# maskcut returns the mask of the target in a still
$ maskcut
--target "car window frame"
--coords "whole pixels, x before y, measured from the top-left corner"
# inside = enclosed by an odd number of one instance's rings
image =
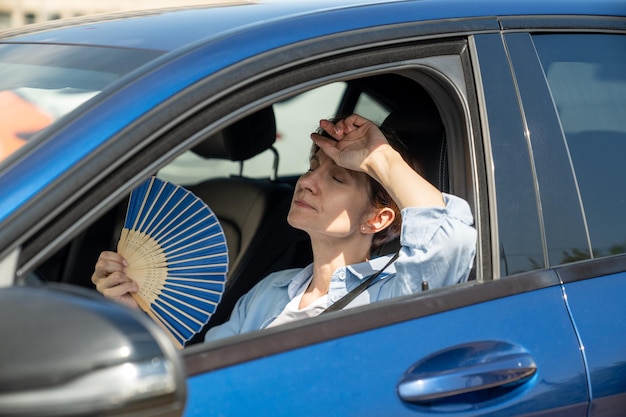
[[[517,92],[524,117],[534,176],[537,182],[537,191],[545,244],[546,266],[555,266],[564,263],[559,257],[565,252],[573,253],[577,251],[588,254],[586,259],[590,259],[591,244],[572,163],[556,109],[536,51],[529,33],[511,33],[505,35],[512,67],[515,74]],[[570,210],[564,214],[564,209]]]
[[[212,105],[209,113],[203,113],[202,109],[182,120],[176,120],[176,128],[170,128],[165,136],[162,131],[150,134],[150,123],[135,124],[116,136],[127,135],[146,137],[140,144],[136,144],[132,156],[113,172],[109,173],[102,181],[99,189],[93,190],[98,196],[83,195],[71,208],[49,222],[49,227],[30,238],[21,253],[18,276],[23,276],[39,264],[43,258],[51,252],[52,248],[46,249],[53,242],[55,247],[61,242],[66,242],[77,234],[76,228],[85,224],[75,219],[83,217],[85,223],[89,223],[89,216],[98,211],[110,208],[125,197],[130,190],[145,178],[176,156],[230,123],[272,102],[328,82],[328,78],[315,78],[313,82],[293,83],[294,73],[286,72],[270,82],[257,83],[246,90],[231,93],[220,103],[207,102],[204,106]],[[446,42],[438,41],[435,46],[431,44],[418,48],[412,42],[410,47],[404,46],[396,46],[397,51],[386,52],[389,54],[401,51],[417,59],[421,54],[427,56],[433,53],[433,48],[441,55],[458,52],[458,40]],[[283,89],[281,98],[276,96],[276,81],[281,79],[289,86]],[[169,114],[177,103],[163,103],[159,109]],[[357,76],[350,73],[350,68],[355,67],[349,60],[345,60],[348,69],[342,77]],[[127,147],[129,141],[113,140],[116,146]],[[197,85],[187,94],[194,96],[202,86]],[[331,69],[328,58],[324,57],[320,64]],[[212,83],[219,73],[204,82],[213,87]],[[100,204],[94,207],[92,198],[97,198]],[[260,97],[257,101],[249,102],[251,96]],[[144,117],[154,119],[159,112]],[[337,73],[341,69],[333,68],[330,73]],[[389,69],[380,68],[379,71],[388,71]],[[207,125],[207,120],[215,121]],[[156,135],[161,135],[157,143]],[[401,56],[396,62],[402,62]],[[466,170],[475,168],[466,166]],[[188,96],[182,101],[190,100]]]
[[[385,72],[398,72],[418,79],[423,83],[431,83],[430,88],[449,89],[448,93],[456,91],[460,86],[453,86],[450,81],[440,77],[445,73],[420,63],[421,58],[431,59],[435,56],[457,56],[459,64],[465,68],[461,73],[451,77],[462,83],[470,83],[464,87],[470,95],[473,90],[470,61],[467,50],[467,42],[461,37],[452,37],[451,39],[426,42],[411,42],[401,45],[391,45],[382,54],[379,48],[351,53],[347,56],[339,54],[336,61],[327,56],[317,64],[285,73],[229,95],[222,105],[212,103],[186,120],[158,141],[158,145],[131,159],[111,177],[111,184],[123,182],[127,188],[139,176],[145,175],[171,158],[175,151],[187,149],[225,125],[226,117],[236,110],[242,117],[268,104],[307,89],[336,80]],[[459,105],[460,117],[467,120],[454,120],[464,125],[458,133],[464,138],[454,141],[450,140],[450,166],[457,166],[456,180],[452,179],[452,192],[469,198],[471,205],[474,197],[485,194],[472,188],[485,175],[473,172],[484,164],[468,160],[483,151],[469,148],[482,143],[478,138],[473,138],[473,134],[478,131],[475,127],[477,114],[471,114],[464,102],[476,99],[457,96],[458,103],[440,101],[439,106]],[[26,247],[24,258],[29,259],[43,250],[46,240],[69,227],[72,216],[93,205],[93,200],[81,198],[79,206],[73,206],[74,213],[68,213],[43,234],[39,234],[30,240],[31,245]],[[37,263],[21,265],[22,275]],[[315,75],[325,71],[328,75],[311,78],[310,71],[314,68]],[[112,195],[121,194],[119,189],[115,192],[109,189]],[[251,96],[259,98],[255,101],[249,102]],[[479,262],[478,265],[488,265],[488,262]],[[206,126],[207,119],[214,121]],[[169,145],[165,154],[160,154]],[[477,213],[477,219],[484,217]]]
[[[537,196],[536,184],[526,141],[523,114],[519,109],[519,101],[505,43],[500,32],[491,34],[476,34],[471,37],[472,57],[474,66],[483,134],[485,145],[485,163],[490,168],[486,171],[488,186],[488,196],[490,215],[490,231],[492,239],[491,253],[493,278],[497,279],[511,275],[545,267],[545,245]],[[526,265],[517,266],[510,257],[511,251],[516,256],[529,261]],[[520,216],[524,218],[524,225],[516,220]]]
[[[187,366],[194,366],[194,370],[190,370],[190,375],[207,371],[205,359],[207,354],[219,362],[214,369],[224,366],[229,366],[222,360],[229,360],[237,356],[236,352],[241,355],[232,364],[256,358],[257,354],[250,351],[250,344],[254,344],[256,352],[270,353],[266,349],[276,349],[273,353],[294,348],[294,339],[306,344],[330,339],[330,333],[326,330],[319,332],[313,332],[315,341],[300,337],[294,337],[294,332],[304,332],[302,326],[306,326],[307,320],[285,326],[281,326],[279,330],[269,329],[233,337],[207,344],[193,345],[185,349],[184,356],[190,358]],[[369,65],[358,69],[359,61],[356,54],[342,58],[349,70],[341,72],[341,65],[326,57],[322,67],[318,68],[311,65],[304,73],[304,82],[297,83],[295,73],[285,74],[285,79],[297,87],[291,94],[295,94],[303,90],[325,82],[340,80],[348,75],[354,77],[385,72],[393,72],[404,71],[408,73],[411,66],[410,62],[407,58],[379,66],[371,65],[372,58],[370,53],[364,52],[360,58]],[[388,325],[394,322],[392,316],[380,311],[386,304],[377,303],[351,312],[348,326],[338,326],[336,320],[323,320],[323,325],[338,332],[335,336],[349,334],[359,328],[354,326],[355,322],[363,323],[367,328]],[[432,44],[422,45],[426,54],[433,54],[433,50],[443,55],[450,54],[454,51],[461,57],[465,67],[463,82],[470,82],[466,89],[472,92],[472,77],[468,54],[465,41],[455,38],[447,42],[436,42]],[[452,188],[453,192],[474,196],[485,194],[471,188],[475,182],[479,182],[478,177],[473,171],[478,164],[473,160],[472,163],[465,162],[461,163],[461,169],[457,169],[457,178],[456,183]],[[443,296],[448,302],[441,302],[441,298],[437,297],[437,303],[445,310],[455,308],[456,303],[470,300],[463,295],[461,288],[466,289],[480,283],[481,279],[467,285],[443,289],[460,295],[456,296],[444,295],[438,290],[427,294],[432,297]],[[468,130],[465,134],[466,139],[456,141],[456,147],[461,143],[466,146],[473,146],[469,142],[483,143],[478,138],[474,138],[471,131],[476,119],[477,115],[464,114],[473,121],[466,120],[466,126]],[[409,53],[414,57],[419,55],[415,50],[421,46],[409,45],[411,46],[393,47],[394,51],[388,51],[387,60],[396,53]],[[482,154],[481,150],[470,150],[458,148],[455,156],[451,156],[452,160],[467,158],[471,155]],[[368,312],[380,318],[380,321],[373,321],[363,320],[359,312]],[[406,303],[421,305],[418,300],[422,301],[423,295],[407,297]],[[331,75],[307,81],[308,73],[324,74],[327,70]],[[548,285],[545,276],[541,275],[539,286],[554,285],[558,282],[551,278]],[[400,299],[389,300],[388,305],[395,310],[401,303]],[[282,83],[276,79],[272,79],[270,84],[274,90],[278,89],[277,85]],[[287,331],[287,336],[277,340],[275,332],[282,334]],[[533,285],[537,283],[531,279],[525,279],[524,284]],[[434,314],[434,310],[430,308],[422,314]],[[217,354],[215,349],[223,349],[224,356]],[[411,312],[411,309],[400,308],[399,311]],[[260,344],[265,344],[267,340],[267,348],[259,348]],[[265,102],[257,103],[256,108],[262,107]],[[312,325],[320,325],[314,317]],[[485,296],[485,292],[479,290],[478,293]],[[340,317],[348,311],[338,313]],[[289,89],[282,91],[289,95]],[[428,76],[422,72],[421,77]],[[419,62],[419,58],[415,58],[415,62]],[[478,265],[489,264],[482,262]],[[234,346],[241,346],[240,350]],[[193,365],[196,360],[200,362]],[[485,178],[483,173],[480,178]],[[520,289],[516,287],[515,292]],[[356,313],[356,317],[351,316]]]

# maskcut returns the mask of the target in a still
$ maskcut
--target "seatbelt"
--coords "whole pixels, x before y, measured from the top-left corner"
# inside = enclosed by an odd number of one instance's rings
[[[365,280],[355,288],[349,292],[336,302],[321,312],[320,315],[324,314],[329,312],[338,311],[342,309],[352,302],[355,298],[369,287],[373,283],[375,279],[379,277],[382,272],[398,258],[400,252],[397,252],[387,263],[384,267],[371,276]]]

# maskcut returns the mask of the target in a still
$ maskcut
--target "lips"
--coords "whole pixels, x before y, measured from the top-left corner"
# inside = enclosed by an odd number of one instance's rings
[[[295,199],[293,202],[294,205],[300,208],[315,210],[315,208],[311,205],[305,201],[301,199]]]

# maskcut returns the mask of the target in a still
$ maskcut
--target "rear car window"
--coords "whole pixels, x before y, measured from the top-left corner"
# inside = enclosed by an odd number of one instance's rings
[[[615,51],[626,51],[626,36],[593,34],[573,35],[538,35],[534,37],[534,42],[544,70],[566,139],[584,210],[594,258],[626,252],[626,223],[623,218],[626,211],[626,189],[624,183],[626,169],[626,54],[615,54]]]

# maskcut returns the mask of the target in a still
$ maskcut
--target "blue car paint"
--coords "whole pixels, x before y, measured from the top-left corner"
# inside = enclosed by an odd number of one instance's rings
[[[341,8],[349,8],[352,12],[355,6],[380,3],[372,0],[357,2],[312,2],[256,3],[243,6],[214,7],[174,10],[164,10],[153,13],[140,12],[137,16],[127,13],[121,14],[119,19],[103,22],[72,25],[49,31],[39,32],[6,39],[10,41],[41,43],[56,43],[105,46],[166,51],[171,51],[191,45],[195,45],[260,26],[270,26],[280,21],[297,19],[313,12],[317,15]],[[295,33],[283,33],[288,37]],[[363,22],[351,20],[359,25]],[[299,31],[307,28],[301,27]]]
[[[287,3],[267,4],[266,20],[257,20],[258,5],[248,7],[234,6],[225,9],[234,15],[239,9],[242,16],[228,21],[235,26],[224,28],[221,9],[209,9],[205,11],[206,19],[195,22],[208,29],[202,44],[191,42],[187,47],[175,42],[171,46],[181,48],[157,60],[160,66],[156,69],[149,64],[134,72],[135,76],[143,70],[148,74],[126,86],[124,80],[134,79],[132,74],[110,87],[120,89],[102,97],[97,104],[83,106],[70,115],[75,117],[82,111],[81,117],[77,122],[67,124],[62,133],[24,157],[20,164],[0,175],[0,187],[3,191],[3,203],[0,209],[0,223],[6,219],[64,173],[104,143],[112,136],[164,101],[200,80],[245,59],[279,47],[331,34],[416,20],[422,21],[442,19],[515,14],[542,14],[559,13],[561,9],[551,2],[474,2],[470,8],[461,0],[440,1],[434,0],[391,3],[365,7],[341,8],[342,2],[329,2],[322,12],[313,12],[308,2],[298,7]],[[88,26],[61,30],[56,37],[53,32],[10,38],[10,42],[42,41],[72,44],[83,37]],[[97,44],[97,32],[103,39],[116,39],[111,33],[124,33],[124,38],[131,38],[123,28],[141,19],[135,18],[126,21],[103,22],[93,26],[91,44]],[[614,0],[603,3],[576,3],[568,8],[571,14],[584,13],[617,14],[623,11],[620,2]],[[153,39],[155,31],[146,29],[144,35],[139,29],[136,39]],[[146,48],[155,47],[155,43],[136,40],[132,46]],[[104,44],[130,46],[118,39]],[[160,33],[171,33],[166,27],[154,28]],[[174,30],[183,22],[174,19]],[[236,22],[243,26],[236,31]],[[184,14],[173,17],[184,18]],[[215,23],[216,33],[212,28]]]
[[[574,322],[580,335],[587,361],[592,389],[592,400],[596,403],[603,404],[610,401],[626,405],[626,365],[623,348],[626,343],[626,304],[623,300],[626,289],[626,273],[620,273],[565,285],[567,298]]]
[[[209,415],[232,416],[254,415],[259,417],[281,415],[318,416],[322,415],[395,416],[419,416],[442,415],[452,412],[454,416],[499,415],[521,415],[539,410],[557,410],[568,405],[562,412],[569,416],[586,416],[588,397],[584,367],[578,341],[564,303],[560,286],[553,287],[442,313],[314,345],[273,356],[188,378],[188,399],[185,417],[197,417]],[[538,371],[531,380],[519,386],[460,397],[454,400],[422,405],[407,404],[398,398],[396,387],[402,376],[412,365],[432,354],[456,345],[480,341],[515,342],[535,359]],[[350,397],[346,396],[346,387],[350,387]],[[355,387],[355,381],[360,381],[360,386]]]
[[[390,1],[289,1],[268,1],[236,6],[163,10],[152,14],[141,11],[136,17],[129,13],[121,14],[117,20],[89,23],[22,35],[6,40],[24,42],[81,44],[170,51],[197,42],[201,42],[262,25],[272,25],[279,21],[296,19],[308,15],[333,14],[344,8],[353,22],[363,27],[373,24],[382,24],[381,15],[391,15],[394,23],[410,21],[488,16],[551,14],[561,14],[565,3],[569,14],[624,15],[624,6],[622,0],[605,0],[594,2],[546,1],[497,1],[486,0],[469,2],[462,0],[421,0],[410,2],[394,0]],[[362,22],[359,9],[369,6],[363,10],[371,17]],[[377,9],[369,9],[373,4],[378,4]],[[286,38],[295,34],[286,32]],[[335,28],[325,23],[331,29]]]

